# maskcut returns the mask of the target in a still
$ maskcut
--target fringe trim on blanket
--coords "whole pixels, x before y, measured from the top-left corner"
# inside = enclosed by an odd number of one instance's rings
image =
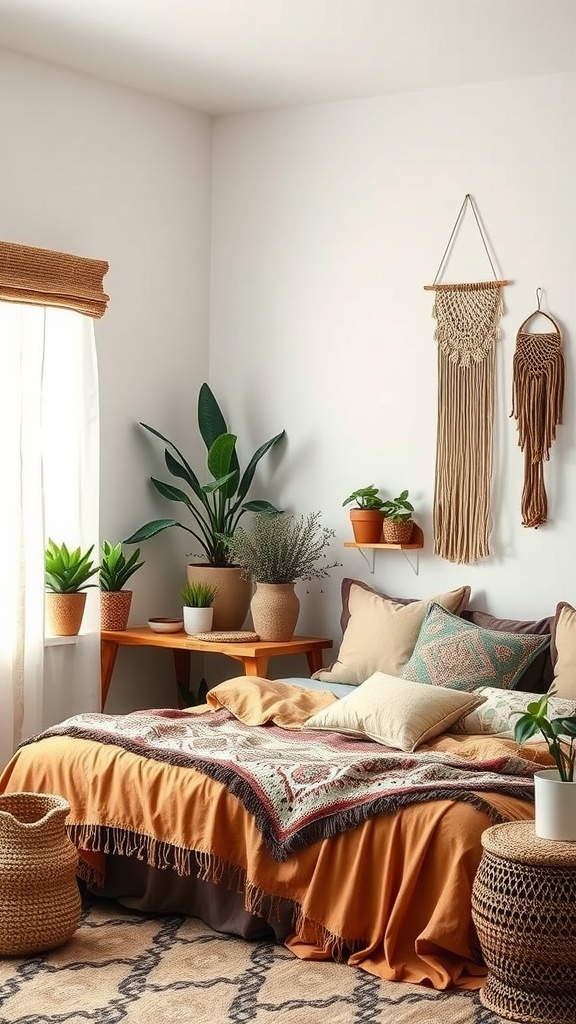
[[[279,920],[281,907],[287,902],[292,905],[292,937],[299,938],[304,942],[313,942],[327,951],[335,961],[344,962],[357,950],[366,946],[367,938],[346,938],[338,935],[305,914],[301,904],[289,898],[272,894],[248,879],[244,868],[226,861],[214,854],[203,851],[186,850],[125,829],[91,824],[67,825],[69,837],[75,846],[109,854],[133,856],[154,868],[172,868],[180,875],[191,875],[194,864],[198,879],[235,890],[244,896],[245,911],[266,920],[274,919]],[[104,875],[80,858],[77,873],[92,889],[102,888],[105,881]]]

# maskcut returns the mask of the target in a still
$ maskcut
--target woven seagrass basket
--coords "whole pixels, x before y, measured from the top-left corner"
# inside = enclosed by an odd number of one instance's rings
[[[492,826],[482,834],[483,853],[472,889],[472,915],[488,972],[486,984],[481,993],[482,1004],[506,1020],[528,1024],[575,1024],[576,1015],[576,842],[548,841],[535,836],[534,821],[518,821]]]
[[[400,543],[409,544],[411,539],[414,525],[413,520],[406,520],[394,522],[385,517],[383,523],[383,538],[385,543]]]
[[[54,948],[66,942],[78,927],[81,911],[81,900],[76,878],[78,855],[66,832],[65,821],[71,806],[61,796],[22,792],[0,796],[0,955],[26,955]]]

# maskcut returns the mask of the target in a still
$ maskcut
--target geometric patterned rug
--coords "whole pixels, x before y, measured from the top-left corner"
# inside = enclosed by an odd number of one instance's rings
[[[283,946],[267,941],[250,942],[216,933],[198,919],[176,915],[150,915],[128,910],[113,901],[95,900],[84,907],[81,925],[66,945],[51,952],[23,958],[0,958],[0,1024],[501,1024],[500,1019],[481,1005],[478,993],[437,992],[420,986],[385,982],[359,969],[333,963],[301,961]]]

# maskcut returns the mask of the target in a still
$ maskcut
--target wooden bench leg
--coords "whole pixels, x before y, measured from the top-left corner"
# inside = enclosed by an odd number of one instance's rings
[[[101,710],[104,711],[115,663],[118,647],[116,642],[108,640],[101,640]]]
[[[322,654],[322,650],[311,650],[306,652],[306,656],[309,669],[311,675],[315,672],[321,670],[323,667]]]
[[[179,649],[173,649],[173,658],[178,697],[179,701],[183,707],[189,706],[194,703],[190,689],[190,651]]]
[[[269,659],[268,657],[254,657],[242,656],[242,660],[246,676],[255,676],[266,677]]]

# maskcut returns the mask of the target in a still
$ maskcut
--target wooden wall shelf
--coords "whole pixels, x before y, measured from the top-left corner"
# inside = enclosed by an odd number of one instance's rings
[[[347,548],[354,548],[359,549],[373,574],[374,568],[375,552],[379,550],[398,550],[404,553],[408,551],[420,551],[424,546],[423,530],[416,523],[414,525],[411,542],[407,544],[393,543],[376,543],[368,544],[358,543],[351,541],[345,541],[343,546]],[[406,554],[405,556],[417,576],[418,573],[418,555],[415,567]],[[371,564],[364,552],[368,550],[372,551],[372,559]]]
[[[360,544],[348,541],[344,542],[344,547],[353,548],[383,550],[418,550],[424,548],[424,541],[422,529],[416,524],[414,524],[411,542],[407,544],[391,543]]]

